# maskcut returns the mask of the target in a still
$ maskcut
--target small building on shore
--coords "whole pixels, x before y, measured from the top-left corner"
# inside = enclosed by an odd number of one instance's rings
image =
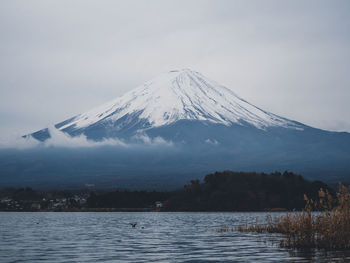
[[[155,207],[158,208],[162,208],[163,206],[162,202],[158,201],[155,202]]]

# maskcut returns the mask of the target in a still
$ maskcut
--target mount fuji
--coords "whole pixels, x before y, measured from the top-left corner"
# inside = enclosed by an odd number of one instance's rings
[[[98,141],[107,138],[115,137],[129,139],[138,134],[153,134],[155,130],[159,130],[165,127],[172,127],[180,122],[196,123],[208,126],[218,126],[229,127],[236,126],[249,127],[263,131],[273,128],[281,128],[293,130],[303,130],[306,126],[300,123],[286,119],[258,108],[238,96],[231,90],[205,77],[199,73],[188,69],[174,70],[163,74],[145,83],[121,97],[55,125],[57,129],[72,136],[83,134],[89,139]],[[45,129],[32,134],[33,137],[39,140],[44,140],[50,137],[49,130]],[[176,141],[176,137],[164,135],[170,139]],[[186,142],[191,143],[191,139]]]
[[[263,110],[241,98],[229,89],[192,70],[184,69],[164,73],[120,97],[91,110],[54,125],[56,131],[70,138],[83,138],[100,146],[84,148],[78,147],[40,147],[28,150],[0,152],[0,185],[38,185],[42,186],[52,185],[65,187],[72,186],[81,187],[86,184],[134,188],[155,188],[179,186],[191,179],[219,170],[270,172],[288,170],[302,174],[310,179],[321,179],[331,183],[341,180],[350,182],[350,134],[346,132],[334,132],[317,129]],[[32,138],[43,144],[53,139],[52,129],[46,128],[23,137]],[[103,143],[109,140],[118,140],[123,146],[107,145]]]

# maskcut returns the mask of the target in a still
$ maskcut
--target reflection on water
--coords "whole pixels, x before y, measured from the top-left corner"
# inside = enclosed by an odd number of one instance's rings
[[[331,262],[350,262],[350,252],[339,251],[325,254],[319,251],[296,251],[279,248],[280,235],[231,232],[220,232],[216,230],[223,226],[235,226],[255,221],[257,217],[262,221],[265,217],[266,213],[0,213],[0,262],[144,262]],[[137,223],[136,228],[132,227],[129,223]]]

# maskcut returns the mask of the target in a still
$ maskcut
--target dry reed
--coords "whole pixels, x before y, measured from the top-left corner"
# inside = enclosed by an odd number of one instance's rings
[[[349,190],[344,186],[340,184],[338,192],[335,199],[328,191],[320,189],[319,194],[319,201],[309,200],[305,194],[304,198],[307,204],[302,212],[288,213],[284,216],[272,218],[270,215],[267,216],[265,224],[256,224],[238,227],[238,231],[245,232],[256,232],[261,233],[265,232],[272,233],[284,233],[285,239],[281,241],[281,246],[291,248],[314,248],[331,250],[340,249],[350,249],[350,197]],[[316,210],[320,212],[312,212]]]

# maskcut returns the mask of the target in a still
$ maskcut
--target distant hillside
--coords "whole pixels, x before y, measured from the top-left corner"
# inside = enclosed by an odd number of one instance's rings
[[[259,211],[279,208],[288,210],[301,209],[305,206],[304,194],[315,201],[318,197],[318,191],[322,188],[334,195],[334,190],[322,182],[318,181],[313,182],[306,180],[300,175],[288,172],[281,173],[277,172],[269,174],[249,173],[226,171],[224,172],[218,172],[205,176],[203,184],[198,180],[192,180],[190,185],[185,185],[183,189],[177,192],[165,203],[165,210],[174,211]]]
[[[301,176],[290,172],[266,174],[224,171],[206,175],[202,183],[198,180],[192,180],[190,184],[186,185],[181,189],[174,191],[123,190],[101,189],[51,190],[34,190],[30,188],[5,188],[0,191],[0,210],[23,211],[30,211],[39,209],[59,211],[121,211],[125,209],[141,211],[148,211],[156,209],[163,211],[258,211],[280,209],[291,210],[295,209],[300,210],[305,206],[304,193],[311,199],[318,200],[318,191],[322,188],[334,194],[334,190],[322,182],[318,181],[313,182],[306,180]],[[155,206],[156,202],[161,202],[161,208]],[[37,207],[41,208],[33,208],[33,204]]]

